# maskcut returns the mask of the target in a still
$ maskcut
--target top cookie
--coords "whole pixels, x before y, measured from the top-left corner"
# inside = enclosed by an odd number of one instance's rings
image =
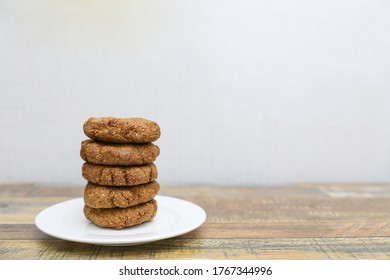
[[[148,143],[157,140],[160,136],[160,128],[157,123],[143,118],[119,118],[108,117],[104,118],[89,118],[84,124],[83,128],[86,135],[92,139],[112,143]]]

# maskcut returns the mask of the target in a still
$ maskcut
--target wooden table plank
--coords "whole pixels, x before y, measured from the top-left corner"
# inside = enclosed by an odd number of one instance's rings
[[[337,238],[385,237],[390,237],[390,223],[382,224],[373,223],[365,224],[356,224],[348,223],[340,225],[337,223],[298,223],[294,224],[278,223],[241,224],[215,224],[206,222],[200,229],[193,231],[182,236],[182,237],[192,239],[208,238],[209,239],[225,239],[223,238],[240,239],[271,238],[320,238],[333,237]],[[26,224],[15,223],[11,224],[0,224],[0,240],[12,240],[27,239],[31,240],[52,239],[51,237],[43,233],[33,224]]]
[[[109,247],[75,243],[56,239],[41,232],[34,226],[34,218],[37,213],[47,207],[58,202],[82,196],[83,188],[78,187],[68,188],[64,187],[9,184],[0,186],[0,259],[164,259],[344,259],[390,259],[390,186],[385,184],[379,185],[305,185],[244,188],[240,187],[232,188],[202,186],[182,187],[163,187],[160,194],[178,197],[197,203],[206,210],[208,216],[204,225],[193,232],[175,238],[133,247]]]
[[[390,238],[317,238],[239,239],[197,239],[173,238],[167,240],[159,241],[134,247],[123,247],[101,246],[69,242],[55,239],[41,240],[34,242],[27,240],[5,240],[0,243],[0,249],[1,259],[48,259],[52,260],[69,259],[147,259],[263,259],[320,259],[389,259]]]

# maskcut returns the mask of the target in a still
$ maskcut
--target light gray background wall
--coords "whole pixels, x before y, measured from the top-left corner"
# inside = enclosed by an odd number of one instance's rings
[[[23,182],[83,184],[79,146],[83,139],[82,124],[90,116],[146,117],[159,122],[163,134],[158,143],[162,152],[157,162],[162,184],[198,183],[229,184],[274,184],[290,182],[390,181],[390,5],[388,1],[371,0],[363,1],[299,1],[155,0],[91,1],[69,0],[58,1],[0,0],[0,182]]]

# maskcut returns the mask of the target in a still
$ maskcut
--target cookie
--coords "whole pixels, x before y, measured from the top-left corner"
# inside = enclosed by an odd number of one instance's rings
[[[157,123],[143,118],[119,118],[108,117],[104,118],[89,118],[84,124],[83,128],[86,135],[92,139],[113,143],[148,143],[157,140],[160,136],[160,128]]]
[[[84,200],[85,204],[93,208],[113,208],[117,207],[124,208],[132,206],[152,200],[156,195],[160,188],[159,184],[155,181],[145,184],[135,186],[125,187],[103,186],[94,184],[90,182],[87,185],[84,190]]]
[[[150,221],[155,217],[157,210],[157,203],[155,199],[151,200],[151,201],[134,206],[126,208],[94,209],[85,204],[83,210],[85,217],[89,220],[94,224],[100,227],[107,228],[113,228],[118,230],[133,226],[138,225],[145,222]]]
[[[131,186],[143,184],[148,183],[154,181],[157,177],[158,173],[156,167],[153,163],[144,165],[136,166],[113,166],[97,165],[88,163],[84,163],[82,167],[82,176],[87,180],[93,183],[101,185],[112,186]]]
[[[84,140],[81,144],[80,156],[84,160],[90,163],[96,164],[111,165],[119,165],[123,166],[134,165],[141,165],[151,163],[155,161],[160,152],[159,147],[151,143],[143,144],[113,144],[102,142],[98,142],[91,140]]]

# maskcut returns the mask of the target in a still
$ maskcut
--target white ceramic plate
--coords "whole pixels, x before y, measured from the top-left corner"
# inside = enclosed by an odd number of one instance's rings
[[[83,209],[84,203],[82,198],[73,199],[53,205],[40,212],[35,219],[36,226],[42,231],[51,236],[65,240],[92,244],[116,246],[125,246],[142,244],[178,236],[191,231],[200,226],[206,220],[206,213],[202,208],[190,202],[176,198],[158,195],[155,198],[158,204],[158,209],[156,217],[150,222],[121,230],[102,228],[98,227],[87,220],[83,213]]]

